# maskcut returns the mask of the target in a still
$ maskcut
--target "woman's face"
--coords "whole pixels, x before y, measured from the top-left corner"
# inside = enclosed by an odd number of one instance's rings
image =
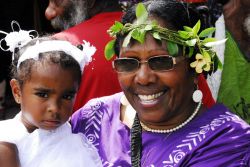
[[[147,63],[141,64],[138,70],[132,73],[118,73],[118,78],[121,86],[128,100],[138,113],[141,121],[149,123],[154,124],[164,124],[165,122],[172,123],[179,122],[177,121],[188,114],[184,112],[189,108],[190,110],[190,104],[193,104],[191,96],[194,90],[194,77],[190,72],[188,68],[189,64],[186,59],[181,56],[176,59],[183,59],[178,61],[172,70],[168,71],[164,71],[158,72],[151,70]],[[145,61],[152,57],[162,55],[168,55],[166,48],[166,42],[160,43],[155,40],[151,35],[147,35],[145,42],[143,44],[135,43],[132,45],[125,48],[121,48],[119,57],[123,58],[126,57],[135,58],[141,61]]]

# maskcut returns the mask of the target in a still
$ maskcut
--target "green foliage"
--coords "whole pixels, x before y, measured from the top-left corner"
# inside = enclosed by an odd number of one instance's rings
[[[178,49],[178,45],[175,43],[168,41],[167,44],[167,49],[170,55],[174,56],[178,55],[178,51],[179,53]]]
[[[193,56],[194,51],[194,47],[189,47],[189,51],[188,55],[189,59],[192,55]]]
[[[218,41],[214,38],[206,38],[201,42],[204,44],[208,43],[209,42],[213,42]]]
[[[129,43],[132,36],[133,30],[129,32],[129,33],[125,38],[123,42],[122,48],[123,47],[127,47]]]
[[[112,40],[107,43],[109,44],[106,44],[105,49],[104,53],[105,51],[105,58],[108,60],[112,59],[112,57],[113,57],[115,53],[114,48],[115,40]]]
[[[148,13],[145,7],[142,3],[138,3],[137,7],[136,8],[136,19],[137,17],[136,24],[140,25],[138,24],[142,24],[146,22],[148,17]]]
[[[209,27],[211,28],[208,28],[202,31],[199,35],[199,37],[207,37],[211,35],[215,32],[215,28],[213,27]]]
[[[192,29],[193,35],[193,36],[197,36],[198,32],[199,32],[200,28],[201,25],[200,20],[199,20]]]
[[[178,31],[179,34],[181,38],[185,39],[185,40],[190,38],[191,36],[192,38],[193,33],[192,35],[192,30],[191,32],[189,31]]]
[[[197,41],[197,39],[190,39],[192,40],[187,40],[186,43],[188,46],[195,46],[195,45]]]
[[[183,27],[186,32],[192,32],[192,28],[187,26],[185,26]]]
[[[144,43],[145,35],[146,35],[146,31],[142,29],[135,29],[132,34],[132,36],[131,34],[132,38],[140,42],[141,44]]]
[[[161,40],[161,38],[158,32],[153,32],[152,34],[155,39]]]
[[[115,33],[117,33],[121,31],[123,27],[123,24],[117,21],[115,21],[115,23],[110,29]]]

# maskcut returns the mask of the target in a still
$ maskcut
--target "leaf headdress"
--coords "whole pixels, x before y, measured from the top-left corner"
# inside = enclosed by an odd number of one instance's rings
[[[123,25],[121,22],[116,21],[114,25],[112,25],[108,31],[111,37],[115,37],[119,34],[126,35],[123,42],[122,47],[127,47],[131,40],[132,39],[144,44],[146,33],[151,33],[154,38],[158,40],[167,40],[167,50],[171,56],[176,56],[179,51],[178,45],[183,46],[183,56],[186,56],[190,58],[194,55],[194,50],[196,50],[195,58],[196,60],[189,65],[195,69],[197,73],[202,73],[203,71],[210,72],[214,72],[218,69],[222,69],[222,64],[216,54],[212,47],[219,44],[224,43],[226,39],[218,41],[214,38],[209,37],[216,29],[212,27],[199,32],[201,25],[200,21],[197,22],[194,27],[183,26],[184,30],[175,31],[165,28],[161,27],[155,20],[152,21],[148,20],[148,13],[145,7],[142,3],[138,3],[136,10],[136,20],[133,24],[131,23],[127,23]],[[114,48],[115,42],[115,38],[106,44],[105,51],[105,57],[108,61],[113,57],[115,53]],[[188,53],[184,53],[187,49]]]

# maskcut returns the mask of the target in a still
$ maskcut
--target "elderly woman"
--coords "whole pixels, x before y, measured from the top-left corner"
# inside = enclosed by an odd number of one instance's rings
[[[207,38],[215,29],[207,29],[199,33],[200,23],[196,14],[187,8],[185,4],[171,0],[165,1],[149,1],[132,8],[124,15],[122,23],[116,22],[109,32],[117,38],[106,46],[106,54],[109,59],[114,47],[119,57],[113,61],[114,68],[118,73],[118,78],[123,92],[109,96],[91,100],[90,102],[74,114],[71,121],[74,132],[83,132],[96,147],[102,160],[103,166],[120,166],[125,167],[130,166],[139,167],[188,166],[196,167],[249,166],[250,150],[250,128],[248,124],[232,113],[221,104],[217,104],[210,108],[202,106],[202,95],[197,86],[197,77],[200,72],[212,72],[221,67],[220,63],[210,46],[222,42]],[[184,27],[184,31],[177,32]]]

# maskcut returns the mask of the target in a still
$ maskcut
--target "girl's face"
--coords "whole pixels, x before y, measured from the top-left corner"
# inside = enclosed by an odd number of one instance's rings
[[[74,79],[73,70],[62,69],[59,65],[55,64],[47,63],[38,63],[32,67],[30,80],[25,81],[21,89],[16,80],[11,81],[12,90],[14,94],[16,101],[19,101],[21,105],[22,116],[22,120],[25,125],[27,129],[31,131],[38,128],[49,130],[55,129],[67,121],[71,115],[74,100],[76,92],[79,86],[76,77]]]
[[[138,113],[141,121],[151,124],[159,125],[162,124],[166,125],[166,122],[171,125],[186,117],[190,113],[186,113],[190,108],[193,104],[191,96],[194,90],[194,78],[188,68],[189,64],[186,59],[177,61],[177,63],[172,70],[163,72],[155,71],[151,70],[147,63],[141,63],[139,69],[131,73],[118,73],[118,77],[121,86],[128,100]],[[135,43],[125,48],[121,48],[120,56],[118,57],[125,58],[134,58],[140,61],[146,61],[150,58],[156,56],[165,55],[169,55],[166,49],[166,42],[161,43],[157,42],[151,35],[147,35],[145,42],[143,44]],[[181,55],[177,59],[183,58]]]

